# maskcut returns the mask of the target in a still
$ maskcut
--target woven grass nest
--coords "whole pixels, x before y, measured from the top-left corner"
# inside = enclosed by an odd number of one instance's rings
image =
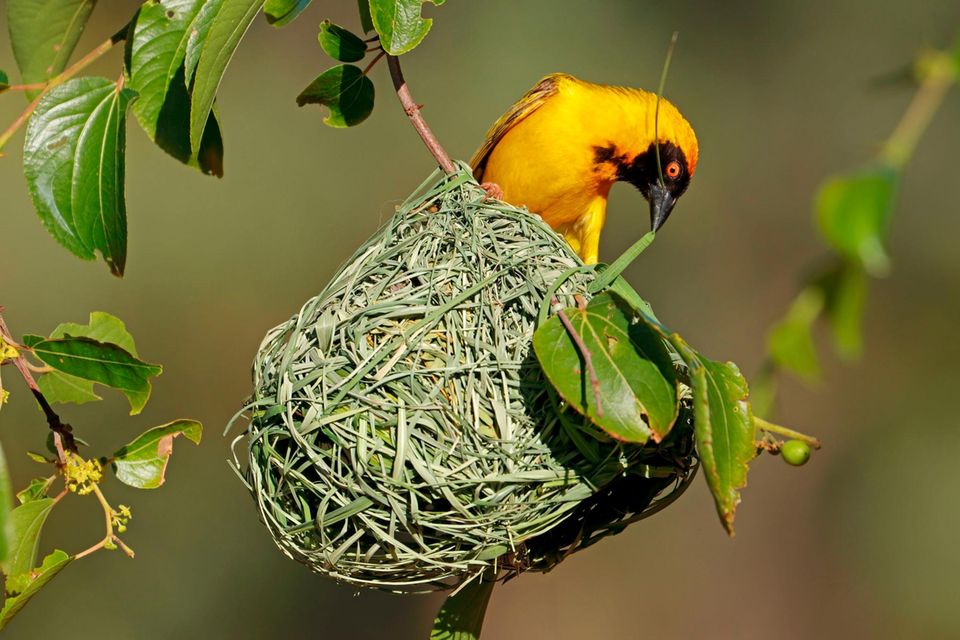
[[[254,394],[244,411],[250,423],[234,444],[235,463],[258,505],[262,519],[285,554],[338,581],[397,592],[419,592],[452,587],[481,574],[504,579],[527,570],[547,571],[571,554],[666,506],[689,484],[695,464],[691,410],[685,408],[667,440],[643,446],[618,443],[559,401],[534,358],[531,340],[544,300],[554,293],[568,307],[594,277],[561,237],[530,212],[488,199],[464,166],[457,175],[434,174],[298,313],[266,334],[253,364]]]

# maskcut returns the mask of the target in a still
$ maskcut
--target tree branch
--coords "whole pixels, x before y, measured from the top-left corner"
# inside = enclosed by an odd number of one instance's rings
[[[423,118],[420,112],[421,106],[414,101],[402,73],[398,58],[388,54],[387,58],[391,76],[396,92],[403,108],[420,137],[443,171],[450,175],[456,172],[455,166]]]
[[[64,423],[48,402],[34,379],[25,356],[21,353],[12,361],[31,391],[44,414],[49,427],[53,433],[59,459],[61,465],[65,463],[64,449],[77,452],[77,448],[72,433],[72,427],[68,424]],[[10,344],[16,344],[11,335],[9,329],[2,316],[2,307],[0,307],[0,337]]]

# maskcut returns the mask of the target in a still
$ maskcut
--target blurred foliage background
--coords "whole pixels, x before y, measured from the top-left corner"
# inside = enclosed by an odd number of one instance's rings
[[[164,492],[141,493],[110,481],[116,501],[133,503],[136,517],[126,538],[139,555],[100,554],[69,567],[9,627],[10,638],[72,637],[349,638],[424,638],[441,597],[397,597],[339,586],[282,557],[257,519],[253,503],[226,463],[229,440],[218,433],[250,391],[250,362],[262,335],[322,288],[338,266],[433,168],[390,91],[385,65],[373,71],[381,105],[356,131],[328,130],[317,108],[297,109],[293,97],[328,64],[315,41],[322,17],[355,26],[353,1],[317,2],[294,25],[277,32],[259,18],[239,49],[221,89],[219,111],[226,139],[226,176],[218,182],[170,160],[131,124],[127,173],[130,256],[125,280],[112,279],[101,263],[82,263],[57,246],[35,217],[23,179],[16,143],[0,161],[0,301],[14,333],[47,332],[61,321],[84,322],[90,310],[106,310],[124,319],[145,359],[165,364],[145,414],[128,420],[122,398],[109,394],[100,406],[64,407],[63,417],[107,452],[147,427],[179,416],[201,418],[208,430],[201,448],[177,447]],[[959,573],[960,424],[946,401],[959,383],[960,342],[953,335],[960,316],[960,195],[956,190],[960,97],[954,92],[937,116],[905,176],[891,232],[894,273],[872,289],[867,316],[865,357],[853,368],[826,358],[825,380],[815,390],[787,380],[777,417],[822,437],[825,447],[802,472],[769,457],[753,470],[731,541],[717,525],[708,489],[699,481],[672,508],[573,558],[548,575],[528,574],[494,592],[484,637],[960,638],[954,579]],[[655,88],[670,31],[682,32],[666,91],[696,127],[703,150],[698,174],[665,231],[627,275],[663,319],[711,357],[736,360],[750,377],[762,361],[766,329],[783,313],[804,274],[824,252],[811,223],[811,196],[825,175],[860,166],[894,126],[912,92],[908,85],[878,87],[872,80],[904,67],[923,46],[945,47],[960,27],[960,6],[953,0],[906,3],[843,0],[797,3],[595,2],[476,0],[425,9],[437,19],[431,37],[403,62],[416,99],[426,105],[425,115],[453,156],[468,158],[495,117],[544,74],[563,70],[593,81]],[[15,483],[25,484],[36,469],[13,452],[43,447],[46,425],[23,385],[7,376],[14,395],[0,418]],[[601,258],[611,259],[647,229],[646,204],[624,185],[614,190]],[[65,527],[88,527],[91,543],[101,534],[101,515],[84,502],[68,500],[46,525],[43,552],[68,536]],[[101,0],[77,52],[88,50],[128,19],[136,2]],[[9,123],[24,106],[16,93],[0,97],[0,123]],[[118,50],[88,71],[113,77],[120,67]],[[0,39],[0,69],[15,69],[7,37]]]

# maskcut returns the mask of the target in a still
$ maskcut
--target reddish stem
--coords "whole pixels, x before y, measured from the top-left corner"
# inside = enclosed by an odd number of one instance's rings
[[[387,58],[392,80],[397,94],[403,108],[420,137],[441,168],[448,174],[452,174],[456,171],[455,166],[423,118],[420,112],[421,108],[413,99],[402,73],[398,58],[388,54]]]

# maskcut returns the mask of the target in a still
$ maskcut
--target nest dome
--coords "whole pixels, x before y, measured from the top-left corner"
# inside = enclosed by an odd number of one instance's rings
[[[284,553],[339,581],[393,591],[423,591],[450,587],[481,573],[505,578],[525,570],[549,570],[566,556],[665,506],[692,477],[693,453],[691,413],[686,407],[666,441],[642,446],[618,443],[561,403],[541,371],[530,344],[544,301],[555,295],[568,307],[594,277],[559,235],[528,211],[490,200],[466,171],[452,176],[435,173],[339,271],[323,291],[265,337],[254,362],[254,395],[246,408],[249,424],[234,446],[239,469],[258,504],[261,517]]]

